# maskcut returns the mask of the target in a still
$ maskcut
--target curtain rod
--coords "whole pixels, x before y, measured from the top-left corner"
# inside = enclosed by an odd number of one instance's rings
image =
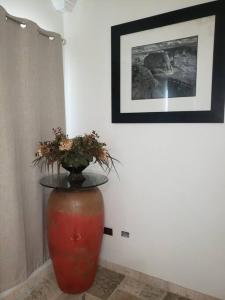
[[[10,15],[7,15],[6,13],[6,20],[8,19],[20,25],[25,25],[26,27],[26,22],[23,21],[17,18]],[[48,34],[41,31],[41,29],[38,29],[38,33],[41,35],[46,37],[50,39],[50,40],[54,40],[55,36],[53,35],[54,36],[48,35]],[[66,40],[63,38],[61,38],[62,44],[64,45],[66,44]]]

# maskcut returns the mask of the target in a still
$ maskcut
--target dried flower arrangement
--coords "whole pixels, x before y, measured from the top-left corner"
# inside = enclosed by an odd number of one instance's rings
[[[58,128],[53,130],[55,137],[53,141],[48,141],[40,142],[38,149],[36,153],[36,159],[33,161],[34,165],[41,165],[41,169],[44,165],[49,171],[50,166],[53,171],[53,166],[56,162],[58,169],[58,173],[61,166],[65,168],[72,167],[78,170],[82,170],[87,167],[91,163],[98,163],[102,167],[104,171],[110,172],[113,167],[116,170],[114,162],[119,160],[112,157],[106,147],[106,144],[99,142],[99,136],[94,130],[89,134],[85,134],[82,136],[76,136],[75,138],[69,139],[67,135],[63,131],[59,126]]]

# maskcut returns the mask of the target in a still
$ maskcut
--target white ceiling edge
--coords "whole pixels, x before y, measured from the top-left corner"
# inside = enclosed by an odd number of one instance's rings
[[[57,11],[64,12],[72,12],[73,9],[77,1],[78,0],[51,0],[53,5]]]

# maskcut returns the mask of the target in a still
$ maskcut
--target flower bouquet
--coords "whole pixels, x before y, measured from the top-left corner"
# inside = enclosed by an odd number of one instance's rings
[[[89,134],[85,134],[81,136],[77,136],[71,139],[66,135],[60,127],[56,129],[53,128],[55,138],[51,141],[40,142],[38,149],[36,153],[36,159],[33,161],[34,165],[39,165],[42,169],[44,165],[48,171],[51,167],[53,172],[53,169],[54,164],[57,164],[58,174],[61,166],[70,172],[70,179],[77,180],[82,179],[82,175],[81,172],[91,163],[98,163],[102,167],[104,171],[110,172],[113,167],[116,170],[114,163],[116,159],[112,157],[106,147],[106,144],[99,141],[99,137],[97,133],[93,131]]]

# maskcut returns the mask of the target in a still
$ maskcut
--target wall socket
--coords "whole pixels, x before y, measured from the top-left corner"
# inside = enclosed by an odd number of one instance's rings
[[[121,231],[121,236],[125,238],[129,238],[130,237],[130,233],[125,231]]]
[[[104,227],[104,234],[108,235],[113,236],[113,229],[112,228]]]

